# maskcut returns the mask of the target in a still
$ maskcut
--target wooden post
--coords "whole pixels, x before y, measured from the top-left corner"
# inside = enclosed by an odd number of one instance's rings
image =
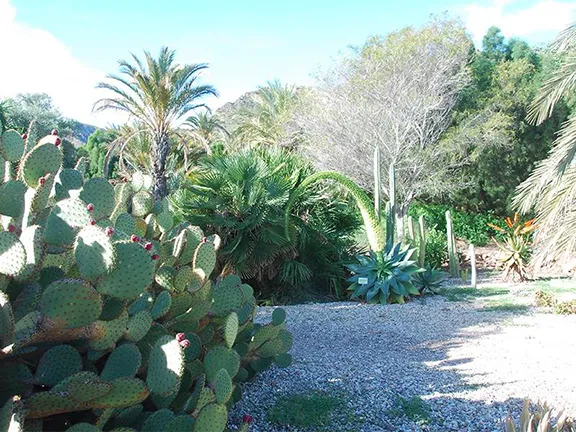
[[[471,267],[471,286],[474,288],[478,287],[477,286],[477,277],[476,264],[475,253],[475,249],[473,244],[469,244],[469,255]]]
[[[451,276],[456,278],[460,278],[460,271],[457,253],[455,237],[454,235],[451,214],[449,210],[446,211],[447,233],[447,239],[449,260],[449,264]]]

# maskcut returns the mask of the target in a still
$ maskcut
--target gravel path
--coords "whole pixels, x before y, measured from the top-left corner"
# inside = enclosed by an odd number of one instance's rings
[[[293,350],[294,364],[286,369],[275,368],[260,375],[256,381],[245,386],[243,399],[235,408],[232,419],[237,421],[246,412],[255,417],[250,431],[268,432],[316,430],[369,432],[388,431],[502,431],[502,422],[508,411],[520,413],[523,397],[546,400],[552,406],[565,409],[574,416],[576,409],[576,316],[562,316],[531,312],[524,314],[480,311],[473,303],[449,302],[439,296],[414,301],[404,305],[373,306],[356,303],[333,303],[287,306],[287,324],[295,339]],[[280,396],[303,393],[310,394],[315,389],[340,397],[345,404],[336,414],[336,418],[329,426],[313,429],[280,426],[266,422],[266,414]],[[430,411],[427,421],[414,422],[394,409],[399,397],[409,399],[416,396],[423,399]],[[262,307],[258,316],[258,321],[268,321],[273,308]]]

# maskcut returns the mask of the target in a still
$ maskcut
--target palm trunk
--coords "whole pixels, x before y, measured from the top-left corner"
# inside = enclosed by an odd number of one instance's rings
[[[167,196],[168,194],[167,182],[165,172],[166,160],[170,150],[170,145],[167,133],[161,133],[155,136],[154,135],[153,145],[151,149],[151,159],[153,170],[154,187],[153,194],[156,200],[161,200]]]

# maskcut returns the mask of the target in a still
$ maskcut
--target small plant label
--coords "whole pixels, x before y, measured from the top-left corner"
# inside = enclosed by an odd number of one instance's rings
[[[358,284],[360,285],[364,285],[368,284],[368,278],[366,277],[362,277],[358,278]]]

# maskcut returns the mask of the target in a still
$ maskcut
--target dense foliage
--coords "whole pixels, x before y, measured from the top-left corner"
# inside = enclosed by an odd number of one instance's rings
[[[284,329],[285,311],[275,309],[272,323],[265,326],[252,324],[257,305],[251,287],[233,275],[211,279],[220,242],[218,236],[205,237],[202,230],[187,223],[177,224],[166,202],[155,202],[150,190],[153,181],[135,172],[132,182],[118,184],[115,188],[104,179],[96,177],[85,181],[79,171],[63,167],[62,141],[56,132],[36,142],[9,129],[0,136],[0,163],[8,169],[0,185],[0,211],[3,226],[0,235],[0,389],[0,423],[8,430],[62,430],[75,423],[83,430],[129,426],[137,430],[185,430],[222,432],[227,425],[229,407],[241,397],[239,384],[272,365],[289,366],[292,335]]]
[[[311,166],[295,155],[282,150],[264,149],[247,149],[229,154],[208,156],[200,161],[200,170],[188,179],[174,195],[173,204],[181,216],[211,232],[216,233],[224,240],[219,263],[224,272],[233,271],[252,281],[256,289],[265,297],[272,295],[297,296],[296,290],[340,293],[345,275],[342,264],[350,258],[353,245],[353,236],[360,223],[355,211],[337,190],[324,187],[309,188],[302,200],[293,208],[294,221],[292,241],[284,236],[284,210],[291,193],[312,171]]]

